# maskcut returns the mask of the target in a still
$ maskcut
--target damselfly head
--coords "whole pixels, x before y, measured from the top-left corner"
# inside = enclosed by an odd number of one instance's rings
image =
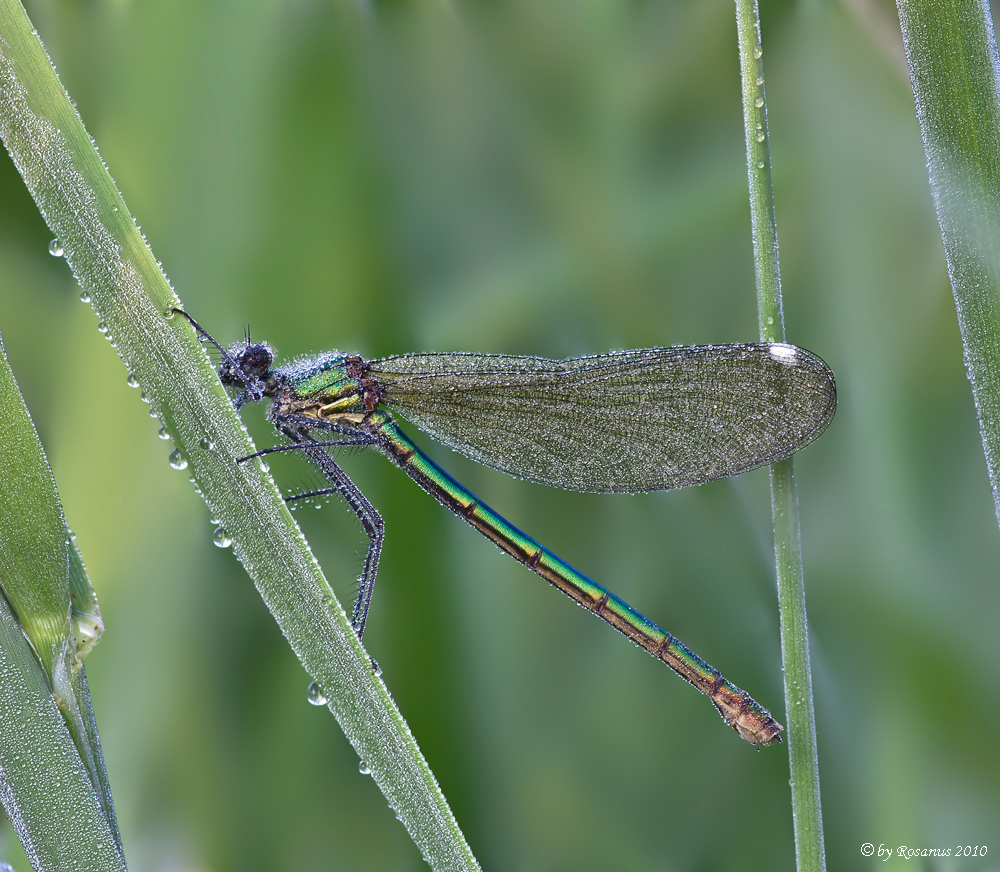
[[[274,362],[274,351],[267,343],[240,342],[230,347],[229,351],[232,361],[223,361],[220,367],[220,377],[225,384],[242,384],[243,380],[233,369],[238,369],[248,380],[262,380],[266,378]]]
[[[244,340],[233,345],[227,350],[193,318],[181,309],[173,307],[168,310],[167,318],[179,313],[194,327],[200,340],[209,342],[218,350],[220,357],[217,374],[224,386],[242,388],[233,401],[237,409],[248,402],[256,402],[273,393],[278,388],[278,382],[271,370],[274,360],[274,351],[267,343],[251,343],[249,329]]]
[[[268,393],[267,385],[274,360],[274,351],[268,344],[243,341],[231,346],[219,364],[218,375],[224,386],[244,389],[237,405],[262,399]]]

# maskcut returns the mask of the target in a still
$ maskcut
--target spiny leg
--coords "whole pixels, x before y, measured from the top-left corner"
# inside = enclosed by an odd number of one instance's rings
[[[238,458],[237,462],[241,463],[248,460],[274,453],[290,451],[303,451],[305,444],[315,447],[364,447],[374,445],[377,441],[373,436],[350,429],[331,424],[327,424],[322,428],[345,434],[348,438],[326,441],[317,441],[307,436],[300,442],[298,436],[288,436],[295,440],[295,444],[274,446],[260,450],[250,455]],[[306,494],[297,498],[305,498]],[[316,492],[317,496],[321,492]]]
[[[332,443],[317,442],[305,431],[279,425],[280,429],[297,444],[285,448],[299,448],[316,464],[331,483],[332,487],[311,493],[293,496],[288,501],[326,494],[339,494],[358,518],[369,540],[369,545],[362,573],[359,577],[359,589],[352,611],[351,624],[360,639],[363,634],[371,602],[384,536],[384,523],[379,513],[363,493],[326,451],[323,446],[331,444],[365,445],[372,442],[359,435],[357,441],[342,440]]]

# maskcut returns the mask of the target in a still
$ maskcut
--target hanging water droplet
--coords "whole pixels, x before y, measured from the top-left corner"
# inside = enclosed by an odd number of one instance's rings
[[[99,321],[98,328],[99,333],[106,336],[108,335],[108,329],[106,325],[103,321]]]
[[[85,289],[80,292],[80,300],[85,303],[90,303],[92,298],[89,292]]]
[[[382,674],[382,670],[380,665],[376,659],[370,657],[373,673],[376,677],[380,677]]]
[[[178,470],[182,470],[188,467],[188,460],[179,449],[175,448],[169,455],[169,462],[171,467]]]
[[[54,257],[63,257],[64,253],[63,246],[57,238],[53,238],[48,245],[48,253]]]
[[[763,107],[764,103],[763,97],[757,97],[754,101],[755,107],[759,108]]]
[[[759,142],[763,142],[765,138],[763,131],[758,131],[756,135],[756,140]]]
[[[141,385],[138,380],[133,373],[129,373],[126,382],[129,387],[133,388],[137,388]]]
[[[203,450],[210,451],[214,450],[215,447],[213,442],[206,436],[199,441],[199,445]]]
[[[166,430],[165,426],[161,426],[159,429],[157,434],[160,439],[167,440],[171,438],[170,434]]]
[[[759,75],[756,78],[756,84],[758,87],[764,84],[764,80],[763,76]]]
[[[322,690],[316,681],[312,681],[307,690],[307,699],[310,704],[318,706],[326,705],[327,699]]]
[[[371,769],[363,759],[359,763],[359,772],[364,775],[371,775]]]
[[[756,45],[754,51],[754,57],[757,59],[761,58],[762,54],[762,49],[760,45]]]
[[[226,531],[222,526],[218,526],[213,533],[213,543],[220,548],[229,548],[232,544],[232,540]]]

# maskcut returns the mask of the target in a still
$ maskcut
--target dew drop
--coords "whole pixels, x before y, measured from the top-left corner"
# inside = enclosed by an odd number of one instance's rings
[[[213,543],[220,548],[229,548],[232,544],[232,540],[226,531],[222,526],[217,526],[213,534]]]
[[[133,388],[137,388],[141,385],[138,380],[133,373],[129,373],[126,382],[129,387]]]
[[[382,674],[382,669],[378,661],[370,657],[373,673],[376,677],[380,677]]]
[[[213,442],[206,436],[199,441],[199,445],[203,450],[210,451],[214,450],[215,447]]]
[[[163,314],[165,319],[169,320],[173,318],[175,314],[173,307],[168,307]]]
[[[371,769],[363,759],[359,763],[359,770],[360,774],[365,775],[371,775]]]
[[[98,331],[103,335],[108,336],[108,328],[106,324],[101,320],[98,325]]]
[[[763,161],[759,161],[757,165],[758,170],[763,170],[765,167],[765,162]]]
[[[754,49],[754,55],[755,59],[761,58],[762,54],[762,49],[760,45],[756,45]]]
[[[763,76],[758,75],[756,78],[756,85],[759,86],[763,85],[764,81],[764,80]]]
[[[184,456],[180,450],[175,448],[169,455],[169,462],[171,467],[178,470],[182,470],[188,467],[188,460]]]
[[[63,257],[64,253],[64,249],[58,238],[53,238],[48,245],[48,253],[54,257]]]
[[[754,101],[755,107],[759,108],[763,107],[764,103],[763,97],[757,97]]]
[[[326,704],[327,698],[316,681],[312,681],[307,690],[307,699],[310,704],[317,706],[321,706]]]
[[[89,292],[85,289],[80,292],[80,300],[85,303],[90,303],[92,298]]]
[[[762,131],[758,131],[756,135],[756,140],[759,142],[763,142],[765,138],[765,136],[763,132]]]

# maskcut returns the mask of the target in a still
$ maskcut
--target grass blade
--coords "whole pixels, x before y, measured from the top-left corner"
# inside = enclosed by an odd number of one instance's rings
[[[771,465],[770,474],[787,724],[792,805],[797,867],[800,872],[825,869],[818,758],[810,663],[801,542],[792,458]],[[736,0],[744,117],[760,333],[761,341],[784,341],[777,234],[772,193],[759,16],[756,0]]]
[[[78,660],[71,625],[70,574],[76,576],[75,587],[89,586],[65,521],[48,464],[0,343],[0,533],[0,677],[0,789],[3,805],[36,871],[75,868],[123,871],[125,863],[85,676]]]
[[[898,0],[897,7],[935,205],[960,327],[968,376],[971,382],[997,515],[1000,521],[1000,217],[1000,97],[998,93],[998,53],[988,1],[982,0]]]

